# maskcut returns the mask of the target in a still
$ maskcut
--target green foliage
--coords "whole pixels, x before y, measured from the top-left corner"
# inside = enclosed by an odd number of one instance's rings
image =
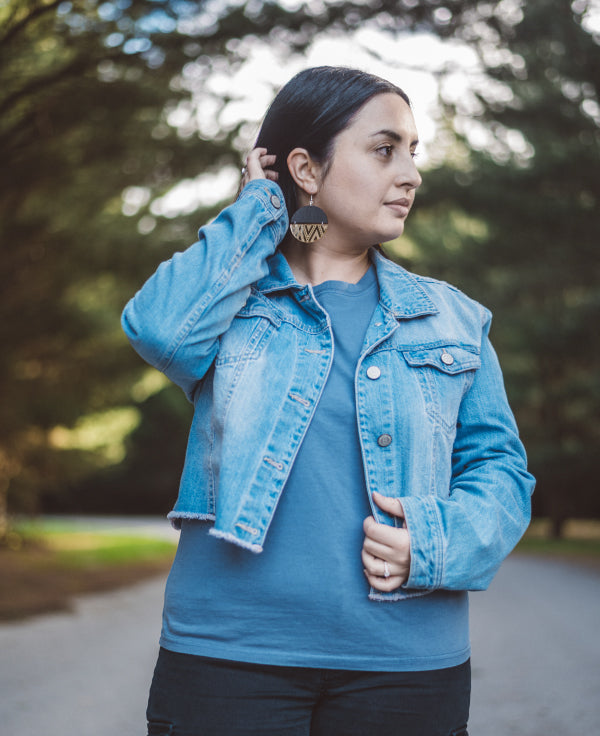
[[[290,9],[273,2],[198,3],[187,0],[71,0],[9,0],[0,5],[0,271],[1,339],[0,376],[2,416],[0,427],[0,537],[2,533],[7,493],[12,508],[37,508],[40,496],[70,499],[92,479],[108,478],[112,457],[115,482],[128,480],[127,492],[141,498],[155,472],[158,460],[146,470],[134,447],[130,453],[131,464],[141,475],[117,467],[125,436],[110,442],[93,440],[85,428],[97,420],[107,432],[121,418],[145,413],[132,392],[146,370],[120,334],[119,315],[124,303],[162,259],[193,241],[197,227],[219,209],[219,203],[173,219],[151,212],[152,203],[178,182],[240,162],[239,148],[250,145],[251,134],[239,137],[243,124],[220,124],[220,114],[230,99],[210,92],[206,83],[213,72],[225,73],[243,64],[257,38],[267,39],[283,58],[306,47],[320,29],[355,29],[367,20],[389,29],[437,27],[445,34],[451,26],[436,20],[436,4],[381,0],[376,11],[363,2],[306,4]],[[205,136],[195,114],[197,105],[213,111],[218,134]],[[173,470],[162,493],[173,495]],[[170,413],[169,429],[176,423],[180,408]],[[166,452],[163,468],[176,453]],[[146,450],[157,443],[143,440]],[[475,3],[450,3],[457,8]],[[174,389],[159,388],[173,397]]]
[[[2,421],[0,432],[0,493],[10,483],[10,499],[18,507],[35,507],[40,491],[59,494],[110,462],[106,444],[64,445],[65,433],[111,409],[126,412],[132,403],[131,388],[142,368],[123,338],[119,324],[120,309],[155,264],[183,242],[192,242],[195,228],[183,218],[175,225],[166,219],[142,239],[137,225],[147,212],[142,207],[137,217],[126,217],[121,210],[121,193],[128,186],[146,187],[150,198],[166,192],[176,181],[230,161],[234,156],[228,139],[212,142],[187,139],[166,123],[167,112],[189,97],[189,92],[170,83],[188,59],[179,34],[172,32],[178,17],[168,2],[66,3],[16,0],[0,10],[0,146],[3,162],[0,172],[0,221],[2,304],[0,381],[2,386]]]
[[[539,480],[538,509],[559,519],[577,509],[599,514],[592,488],[599,467],[595,454],[600,432],[598,351],[599,263],[595,250],[599,188],[598,87],[600,76],[597,39],[580,25],[591,5],[586,0],[484,3],[479,0],[391,0],[317,3],[162,0],[72,0],[9,0],[0,6],[0,270],[1,339],[0,512],[7,492],[13,508],[54,508],[164,510],[171,501],[181,464],[190,409],[176,390],[168,387],[133,354],[119,328],[119,314],[125,302],[162,259],[193,241],[197,227],[218,211],[221,202],[169,219],[152,205],[179,181],[239,164],[240,151],[252,143],[252,121],[226,123],[222,114],[231,99],[210,91],[211,74],[227,74],[244,64],[258,38],[267,41],[283,60],[305,49],[320,31],[343,32],[367,25],[394,32],[427,31],[469,43],[479,54],[484,75],[471,94],[454,100],[442,84],[446,129],[439,132],[446,163],[427,174],[408,233],[396,250],[411,267],[454,282],[495,310],[493,338],[505,368],[507,384]],[[205,133],[196,108],[213,110],[215,135]]]
[[[175,542],[136,534],[117,533],[87,530],[81,530],[77,524],[44,524],[36,523],[17,525],[15,532],[21,536],[23,545],[35,545],[54,553],[56,562],[62,566],[75,569],[88,568],[99,566],[118,565],[169,559],[173,556]]]
[[[598,40],[580,26],[585,3],[546,2],[522,4],[520,20],[501,36],[504,55],[495,55],[497,63],[486,62],[493,50],[484,41],[478,47],[489,77],[504,86],[503,103],[484,89],[477,94],[469,122],[488,131],[486,144],[475,147],[469,140],[469,123],[456,143],[468,154],[460,167],[446,166],[428,173],[410,235],[422,246],[416,265],[454,282],[492,308],[496,317],[492,335],[504,367],[508,387],[530,455],[532,468],[539,480],[535,502],[537,511],[552,516],[557,532],[567,516],[585,514],[600,515],[600,502],[594,490],[599,468],[597,449],[600,441],[600,344],[595,326],[600,316],[600,260],[597,255],[600,152],[599,107],[600,58]],[[473,233],[451,221],[458,219],[481,224]],[[451,120],[456,120],[457,104],[445,105]]]

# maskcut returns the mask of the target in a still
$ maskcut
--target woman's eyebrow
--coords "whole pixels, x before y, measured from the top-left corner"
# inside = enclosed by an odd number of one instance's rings
[[[397,142],[401,142],[403,140],[401,135],[397,132],[390,129],[383,129],[376,132],[369,137],[385,136]],[[411,146],[416,146],[419,142],[417,138],[411,142]]]

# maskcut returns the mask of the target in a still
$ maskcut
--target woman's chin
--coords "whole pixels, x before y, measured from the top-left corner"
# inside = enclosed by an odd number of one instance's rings
[[[396,223],[395,227],[389,229],[380,235],[378,241],[379,243],[392,241],[402,236],[404,231],[404,221]]]

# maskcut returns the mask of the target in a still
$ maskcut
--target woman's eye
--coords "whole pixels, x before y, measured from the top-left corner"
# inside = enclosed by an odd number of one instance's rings
[[[378,152],[382,154],[384,157],[388,157],[392,155],[393,149],[394,148],[390,145],[385,145],[378,148]]]

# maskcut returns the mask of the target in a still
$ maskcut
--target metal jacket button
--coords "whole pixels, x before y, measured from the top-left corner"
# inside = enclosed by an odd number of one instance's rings
[[[378,438],[377,442],[380,447],[386,447],[390,445],[392,441],[392,439],[391,435],[387,434],[383,434],[378,437]]]
[[[379,367],[375,366],[369,366],[366,372],[368,378],[374,380],[378,379],[381,375],[381,371]]]
[[[272,195],[270,199],[273,206],[278,210],[281,206],[281,202],[280,198],[276,195]]]
[[[454,362],[454,357],[449,353],[444,351],[441,356],[441,359],[444,364],[449,366],[453,364]]]

